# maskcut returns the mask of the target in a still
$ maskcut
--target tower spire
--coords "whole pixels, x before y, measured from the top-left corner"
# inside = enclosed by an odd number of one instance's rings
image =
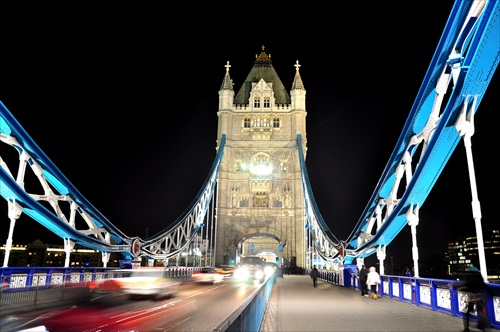
[[[228,60],[225,66],[226,70],[226,72],[220,90],[233,90],[233,83],[231,78],[230,77],[229,73],[229,69],[231,66],[229,61]]]
[[[300,89],[304,90],[304,86],[299,72],[299,68],[301,67],[298,60],[296,60],[296,64],[294,65],[296,69],[296,72],[292,86],[292,90],[299,89]]]

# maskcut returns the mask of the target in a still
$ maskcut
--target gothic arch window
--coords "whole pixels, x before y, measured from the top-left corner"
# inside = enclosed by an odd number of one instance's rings
[[[266,108],[270,108],[270,97],[264,97],[263,104],[264,104],[263,107]]]
[[[240,201],[239,203],[239,207],[244,208],[248,208],[249,206],[249,201],[247,197],[243,197]]]
[[[254,100],[254,108],[260,108],[261,106],[261,99],[259,97],[255,97]]]
[[[269,196],[264,192],[259,192],[255,194],[253,200],[253,207],[256,208],[268,208],[269,206]]]
[[[281,208],[283,207],[283,203],[282,200],[278,199],[280,198],[275,198],[273,201],[273,208]]]
[[[256,127],[271,127],[272,123],[271,124],[271,119],[267,117],[255,117],[252,122],[249,118],[248,121],[248,127],[245,128],[250,128],[251,126]],[[246,125],[246,122],[244,122],[244,125]]]
[[[255,175],[260,176],[264,176],[272,174],[273,168],[271,157],[268,154],[260,152],[261,153],[258,153],[253,156],[251,161],[250,172]]]

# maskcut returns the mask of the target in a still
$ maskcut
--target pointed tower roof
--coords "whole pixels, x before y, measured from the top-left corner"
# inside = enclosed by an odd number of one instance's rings
[[[300,65],[298,60],[297,60],[295,65],[294,65],[296,68],[296,72],[292,86],[292,90],[296,89],[300,89],[305,90],[301,77],[299,73],[299,69],[301,65]]]
[[[287,91],[284,87],[271,62],[271,54],[267,55],[264,51],[265,47],[262,45],[262,52],[258,55],[256,55],[256,59],[252,68],[237,94],[234,100],[234,104],[248,104],[251,90],[252,88],[252,83],[257,83],[262,79],[267,82],[272,84],[276,104],[290,104],[291,100]]]
[[[233,83],[231,78],[230,77],[229,72],[229,68],[232,66],[228,63],[230,62],[228,60],[226,66],[225,64],[226,69],[226,73],[223,80],[220,90],[233,90]]]

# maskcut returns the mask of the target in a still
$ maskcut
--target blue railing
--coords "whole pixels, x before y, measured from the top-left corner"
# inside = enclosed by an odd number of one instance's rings
[[[455,280],[423,278],[417,277],[401,276],[381,275],[382,282],[379,286],[377,294],[391,299],[407,303],[437,311],[457,317],[463,318],[467,311],[467,303],[468,293],[457,290],[461,281]],[[358,275],[353,273],[353,269],[346,268],[341,271],[319,270],[319,278],[325,281],[361,291]],[[487,288],[486,305],[489,321],[492,327],[496,328],[500,328],[500,284],[495,284],[487,283]],[[477,316],[474,311],[472,320],[477,320]],[[308,273],[311,271],[307,269],[304,273]]]
[[[0,269],[0,309],[5,310],[8,308],[20,308],[49,303],[53,301],[73,300],[87,295],[88,286],[93,281],[121,277],[126,270],[114,268],[92,268],[76,267],[72,268],[58,267],[4,267]],[[199,268],[191,267],[173,267],[167,269],[169,277],[183,280],[189,278],[193,272]]]

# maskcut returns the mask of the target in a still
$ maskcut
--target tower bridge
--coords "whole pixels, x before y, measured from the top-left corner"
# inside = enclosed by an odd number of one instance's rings
[[[498,1],[456,1],[396,145],[370,199],[348,238],[339,240],[327,226],[315,201],[307,171],[306,86],[300,75],[300,61],[295,62],[295,74],[290,91],[285,88],[273,66],[270,56],[263,47],[241,87],[235,92],[230,74],[231,62],[226,63],[219,95],[217,139],[217,152],[207,177],[194,201],[179,218],[165,225],[165,230],[146,238],[124,234],[118,225],[109,220],[88,201],[38,146],[4,104],[0,102],[0,142],[18,153],[17,161],[0,155],[0,195],[6,200],[10,225],[3,265],[7,267],[16,221],[23,213],[59,236],[64,244],[67,265],[72,249],[77,244],[102,252],[102,262],[106,267],[111,253],[120,253],[130,259],[146,258],[170,264],[178,264],[183,254],[203,241],[207,264],[214,265],[238,261],[241,255],[273,252],[282,264],[307,268],[315,261],[330,267],[340,268],[345,264],[362,264],[365,257],[376,255],[383,273],[386,248],[407,224],[412,230],[412,249],[414,262],[418,262],[418,248],[416,236],[420,210],[458,143],[463,140],[467,153],[473,202],[472,206],[478,239],[482,275],[487,276],[482,241],[481,216],[474,176],[471,137],[474,133],[474,116],[500,61],[500,9]],[[27,192],[27,179],[36,181],[41,192]],[[417,277],[419,264],[415,264]]]

